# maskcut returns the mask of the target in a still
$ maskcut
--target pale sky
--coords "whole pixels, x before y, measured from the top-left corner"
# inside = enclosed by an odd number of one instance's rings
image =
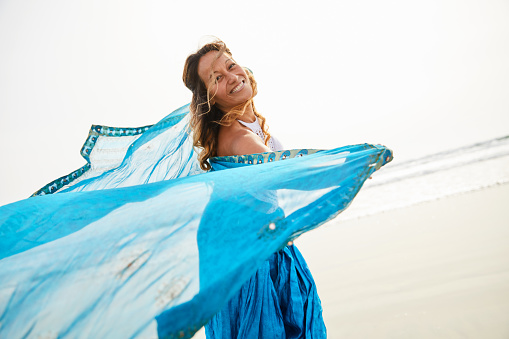
[[[132,127],[155,123],[175,109],[189,102],[191,95],[181,81],[184,59],[212,35],[224,39],[237,62],[252,69],[258,82],[259,93],[255,101],[259,111],[266,116],[271,131],[288,148],[331,148],[364,142],[385,144],[394,150],[395,161],[401,161],[509,134],[509,0],[357,1],[141,1],[0,0],[0,185],[0,205],[23,199],[47,183],[84,165],[79,152],[91,124]]]

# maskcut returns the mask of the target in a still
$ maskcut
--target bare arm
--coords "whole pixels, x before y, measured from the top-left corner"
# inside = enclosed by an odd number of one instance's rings
[[[260,137],[249,130],[242,128],[238,128],[238,129],[227,131],[230,132],[219,136],[218,156],[226,156],[241,155],[257,153],[269,152],[271,151],[263,142]]]
[[[246,131],[243,133],[239,133],[239,135],[234,138],[232,145],[232,149],[233,155],[241,155],[257,153],[268,152],[272,151],[263,143],[260,137],[253,133],[254,132]]]

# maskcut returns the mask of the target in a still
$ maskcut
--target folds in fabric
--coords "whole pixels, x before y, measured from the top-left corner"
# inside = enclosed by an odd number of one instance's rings
[[[288,246],[272,255],[261,265],[255,273],[228,302],[227,306],[217,313],[205,327],[207,338],[277,338],[286,339],[309,338],[327,338],[326,329],[323,322],[321,305],[313,279],[305,261],[295,245]]]
[[[319,151],[298,158],[302,150],[290,151],[290,156],[283,157],[283,152],[270,152],[261,156],[272,161],[249,164],[249,157],[258,159],[260,155],[212,159],[212,166],[217,170],[207,173],[194,172],[196,161],[185,124],[186,114],[182,114],[177,123],[167,125],[136,138],[116,167],[95,172],[92,176],[61,189],[61,193],[38,196],[0,207],[0,337],[34,337],[48,335],[58,337],[132,337],[189,338],[217,312],[269,256],[306,231],[317,227],[347,208],[365,180],[377,169],[392,159],[391,151],[381,146],[359,145]],[[142,170],[136,168],[143,161]]]

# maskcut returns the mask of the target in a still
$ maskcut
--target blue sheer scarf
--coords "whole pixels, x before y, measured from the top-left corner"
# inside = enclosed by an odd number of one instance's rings
[[[136,337],[189,338],[218,311],[269,256],[303,233],[319,226],[345,210],[369,176],[392,159],[392,152],[385,147],[366,144],[343,147],[330,150],[291,150],[242,156],[212,158],[210,162],[214,170],[204,174],[199,168],[187,125],[188,106],[183,106],[155,125],[138,128],[117,128],[93,126],[82,150],[87,165],[48,184],[28,199],[0,207],[0,337],[13,338],[45,336],[64,337]]]

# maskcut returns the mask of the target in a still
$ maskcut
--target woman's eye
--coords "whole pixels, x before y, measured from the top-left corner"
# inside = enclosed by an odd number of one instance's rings
[[[216,77],[216,81],[218,81],[223,77],[220,75]]]
[[[231,69],[235,66],[237,65],[235,63],[231,63],[233,64],[230,64],[229,69]]]

